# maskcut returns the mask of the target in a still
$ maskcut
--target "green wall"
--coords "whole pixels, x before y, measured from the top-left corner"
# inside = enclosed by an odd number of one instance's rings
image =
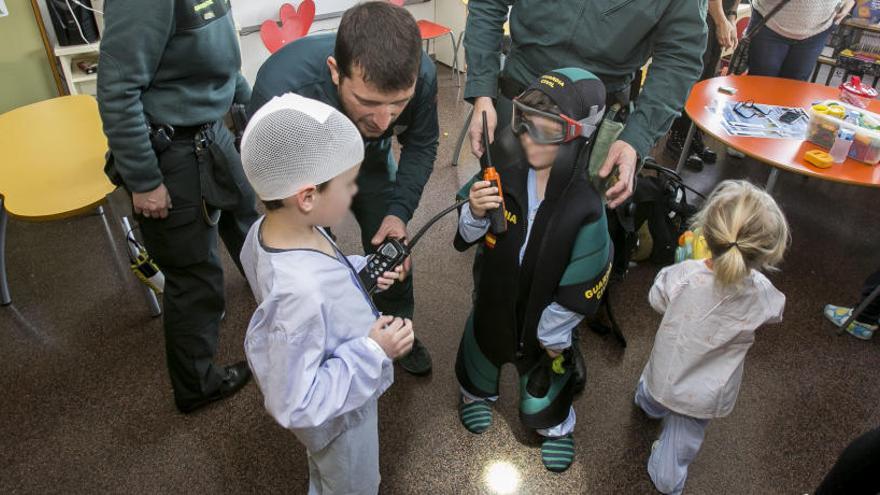
[[[57,96],[57,92],[54,81],[43,46],[30,0],[5,0],[10,14],[6,17],[0,17],[0,113],[24,105]]]

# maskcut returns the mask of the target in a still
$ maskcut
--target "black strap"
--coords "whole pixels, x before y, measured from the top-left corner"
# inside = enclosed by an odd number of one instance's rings
[[[508,99],[512,100],[523,92],[527,87],[509,77],[502,75],[499,79],[499,92]]]
[[[375,305],[367,290],[363,285],[358,272],[351,263],[345,254],[341,250],[326,230],[322,227],[315,228],[331,245],[337,255],[337,259],[340,259],[346,265],[353,276],[355,283],[362,292],[371,308],[376,316],[381,315],[381,313]]]
[[[783,0],[778,4],[765,15],[762,15],[762,21],[758,23],[743,36],[743,40],[749,40],[774,16],[787,4],[791,1],[789,0]],[[751,7],[753,12],[757,12],[753,4]]]

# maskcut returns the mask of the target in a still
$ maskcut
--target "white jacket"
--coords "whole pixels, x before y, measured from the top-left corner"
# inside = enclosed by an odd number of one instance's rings
[[[745,355],[753,343],[755,330],[764,323],[781,322],[786,298],[762,273],[753,270],[738,288],[721,288],[716,286],[713,272],[702,261],[688,260],[665,268],[658,274],[649,295],[649,300],[653,308],[664,315],[656,336],[650,358],[643,372],[642,378],[648,391],[653,398],[669,409],[680,414],[703,419],[722,417],[729,415],[735,404],[742,378]]]
[[[379,314],[358,282],[356,271],[365,265],[363,256],[344,257],[340,252],[335,258],[318,251],[303,249],[281,251],[266,249],[259,240],[261,219],[252,226],[241,253],[242,265],[258,304],[245,336],[245,352],[256,381],[264,396],[266,409],[281,426],[291,429],[310,452],[319,452],[341,433],[364,420],[364,405],[380,396],[393,382],[393,364],[377,343],[368,337],[369,331]]]

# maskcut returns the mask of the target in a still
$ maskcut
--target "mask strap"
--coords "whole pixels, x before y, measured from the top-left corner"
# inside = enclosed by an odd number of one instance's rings
[[[604,106],[601,110],[597,105],[592,105],[589,116],[579,121],[582,127],[582,136],[588,138],[596,131],[604,115]]]

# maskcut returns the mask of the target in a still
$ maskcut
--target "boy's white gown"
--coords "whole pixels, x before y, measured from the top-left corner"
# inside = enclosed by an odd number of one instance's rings
[[[367,335],[379,314],[358,281],[356,272],[366,264],[364,256],[344,256],[337,250],[336,258],[315,250],[272,250],[262,246],[259,235],[262,218],[251,229],[241,253],[242,264],[258,305],[249,325],[245,339],[245,352],[256,381],[265,398],[265,407],[280,425],[293,431],[309,451],[312,493],[321,493],[320,487],[315,491],[315,475],[331,478],[334,459],[322,459],[322,453],[337,451],[332,457],[340,457],[345,449],[340,445],[331,445],[337,438],[352,443],[351,449],[378,453],[376,430],[376,399],[393,383],[393,365],[382,349]],[[375,464],[375,482],[378,487],[378,458],[363,460],[369,465]],[[349,474],[359,466],[337,466]],[[361,488],[373,484],[368,479],[357,482]]]

